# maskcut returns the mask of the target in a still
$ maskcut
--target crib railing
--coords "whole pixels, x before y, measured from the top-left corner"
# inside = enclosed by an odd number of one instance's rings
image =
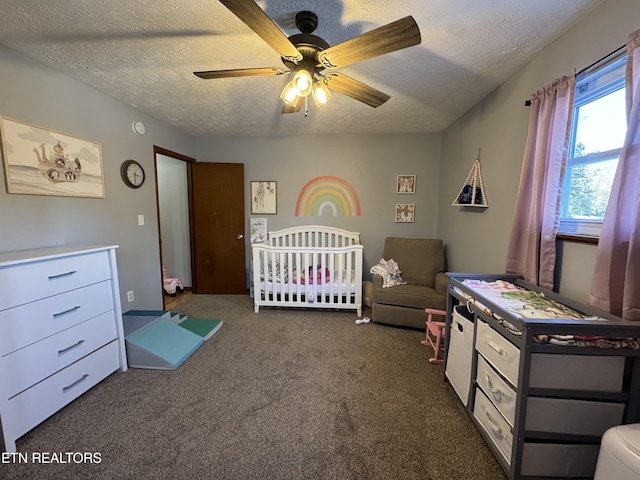
[[[336,247],[341,247],[359,244],[359,233],[347,231],[339,228],[316,225],[309,225],[301,227],[296,227],[275,231],[268,232],[268,244],[273,246],[325,248]]]
[[[363,247],[359,245],[325,248],[278,246],[254,244],[252,248],[253,287],[255,311],[258,312],[260,306],[354,309],[361,315],[362,307],[362,259]]]

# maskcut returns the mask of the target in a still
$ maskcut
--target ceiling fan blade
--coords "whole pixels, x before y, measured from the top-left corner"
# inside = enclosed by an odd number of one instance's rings
[[[262,76],[280,75],[282,74],[289,73],[289,69],[275,68],[254,68],[240,69],[218,70],[208,71],[194,72],[195,75],[203,79],[230,78],[233,77]]]
[[[253,0],[220,0],[220,2],[232,12],[268,44],[281,56],[294,62],[297,62],[302,59],[302,55],[275,23]]]
[[[350,77],[339,73],[330,73],[325,76],[327,80],[327,86],[331,89],[362,102],[374,108],[376,108],[385,103],[390,97],[390,96]]]
[[[419,44],[421,40],[420,30],[413,17],[409,16],[360,35],[317,53],[317,61],[326,68],[337,68]]]
[[[292,106],[285,102],[283,106],[282,113],[284,114],[291,113],[295,113],[299,112],[304,102],[304,98],[303,97],[299,97],[298,96],[297,101],[295,106]]]

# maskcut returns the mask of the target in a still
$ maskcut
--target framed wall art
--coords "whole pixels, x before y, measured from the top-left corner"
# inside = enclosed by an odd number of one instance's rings
[[[4,164],[7,193],[41,195],[104,198],[105,194],[101,147],[99,143],[4,117],[0,121],[0,132],[2,139],[2,155]]]
[[[277,181],[250,181],[251,207],[251,214],[277,214]]]
[[[397,178],[396,189],[396,193],[403,194],[415,194],[416,182],[416,175],[398,175]]]
[[[414,204],[396,204],[395,217],[395,223],[412,223],[415,221],[414,212],[415,207]]]
[[[258,243],[262,243],[266,242],[267,238],[267,218],[259,218],[252,217],[250,220],[250,244]]]

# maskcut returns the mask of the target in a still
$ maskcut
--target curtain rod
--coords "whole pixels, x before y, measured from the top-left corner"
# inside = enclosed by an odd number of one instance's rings
[[[620,47],[612,52],[604,56],[576,73],[576,77],[584,73],[595,66],[604,61],[608,58],[616,56],[620,54],[626,48],[626,44]],[[525,106],[531,106],[531,100],[526,100],[524,103]]]

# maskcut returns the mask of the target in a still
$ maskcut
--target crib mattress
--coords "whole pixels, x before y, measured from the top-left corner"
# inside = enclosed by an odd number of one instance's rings
[[[347,285],[347,279],[343,277],[341,284],[336,276],[333,282],[304,284],[275,282],[269,281],[261,281],[260,286],[261,291],[271,293],[294,294],[309,295],[307,294],[324,295],[336,295],[355,294],[357,288],[355,280],[352,276],[351,284]]]

